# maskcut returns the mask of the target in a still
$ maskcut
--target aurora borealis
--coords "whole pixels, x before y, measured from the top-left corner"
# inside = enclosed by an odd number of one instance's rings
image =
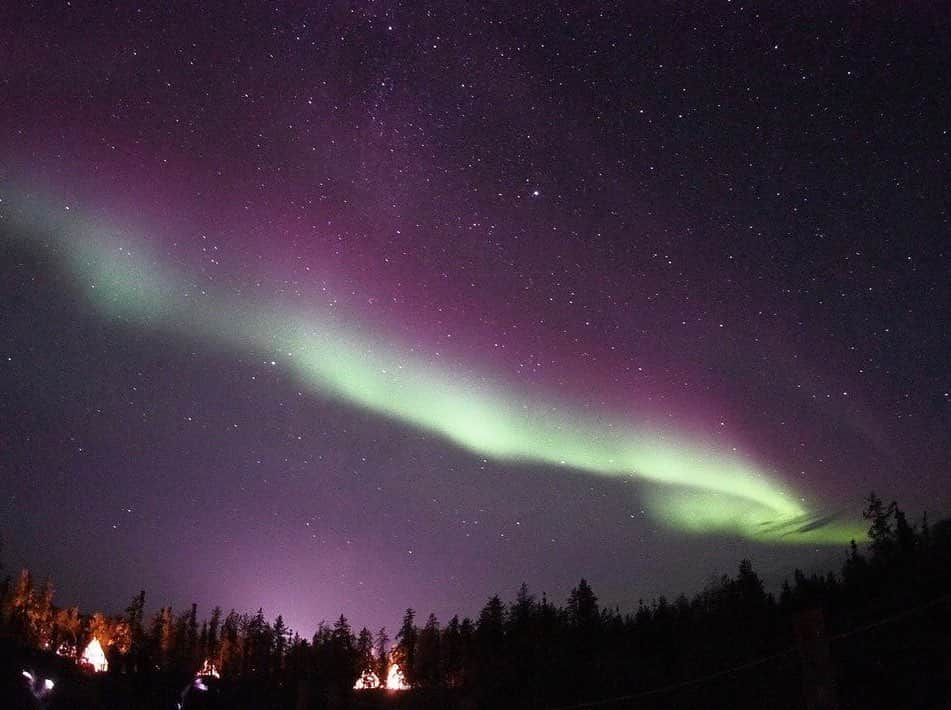
[[[84,224],[81,218],[47,227],[14,223],[14,231],[62,234],[64,238],[57,248],[65,253],[80,286],[105,316],[124,316],[125,321],[142,328],[181,330],[201,338],[215,337],[233,347],[251,346],[268,357],[278,358],[310,388],[329,392],[346,402],[439,434],[474,453],[503,461],[528,461],[608,476],[631,476],[680,490],[676,493],[654,493],[660,521],[695,532],[731,532],[757,539],[806,543],[820,541],[842,543],[862,535],[863,525],[810,527],[816,517],[801,506],[793,495],[743,459],[642,426],[642,430],[606,417],[593,418],[540,401],[508,396],[484,377],[466,376],[377,338],[370,337],[313,308],[299,316],[283,314],[279,308],[263,310],[204,291],[197,307],[188,297],[187,281],[164,273],[162,266],[137,254],[140,249],[102,238],[108,227]]]
[[[53,6],[5,11],[0,156],[0,232],[3,242],[5,480],[2,533],[14,558],[56,561],[76,557],[75,540],[103,537],[81,554],[90,576],[115,575],[88,593],[123,597],[144,584],[176,600],[252,605],[264,598],[301,626],[341,608],[360,623],[389,623],[406,605],[465,606],[521,581],[559,597],[578,576],[592,577],[611,604],[697,585],[735,557],[748,556],[776,575],[833,558],[864,530],[861,502],[872,488],[915,509],[947,510],[949,330],[938,325],[951,298],[946,240],[949,226],[939,166],[947,162],[948,130],[924,78],[944,60],[931,16],[829,15],[817,37],[797,28],[794,10],[627,8],[522,10],[455,3],[428,10],[370,3],[312,7],[286,6],[137,11]],[[852,22],[867,23],[861,39],[841,32]],[[79,592],[85,573],[66,580],[66,594]],[[820,50],[833,40],[850,46],[832,55]],[[869,69],[884,53],[891,73]]]

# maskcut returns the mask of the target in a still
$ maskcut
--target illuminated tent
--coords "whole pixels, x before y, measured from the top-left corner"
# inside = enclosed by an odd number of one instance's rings
[[[391,662],[388,669],[385,688],[389,691],[400,690],[407,690],[409,687],[398,664]],[[354,685],[354,690],[363,690],[380,688],[384,687],[376,673],[368,669],[363,672]]]
[[[380,682],[377,674],[370,670],[365,670],[357,680],[354,686],[354,690],[375,689],[380,687]]]
[[[90,665],[95,672],[104,672],[108,670],[108,663],[105,654],[99,641],[96,637],[93,637],[83,652],[81,659],[81,663]]]
[[[405,690],[409,689],[409,685],[406,682],[403,673],[398,664],[394,663],[390,665],[388,673],[386,686],[388,690]]]
[[[202,668],[196,673],[196,677],[201,677],[203,676],[216,678],[220,678],[220,674],[216,666],[210,659],[206,658],[203,663]]]

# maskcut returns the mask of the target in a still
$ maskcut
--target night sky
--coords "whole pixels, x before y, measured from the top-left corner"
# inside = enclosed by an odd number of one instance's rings
[[[951,16],[941,3],[488,3],[445,2],[219,3],[4,3],[0,19],[0,524],[6,573],[23,564],[56,582],[58,603],[118,612],[144,586],[150,607],[191,604],[280,613],[305,636],[342,612],[357,626],[396,628],[402,609],[473,615],[494,592],[511,599],[522,581],[559,604],[582,576],[606,605],[632,610],[639,599],[694,591],[747,556],[774,587],[796,566],[824,570],[839,565],[848,540],[863,533],[862,504],[871,489],[917,516],[951,512],[951,198]]]

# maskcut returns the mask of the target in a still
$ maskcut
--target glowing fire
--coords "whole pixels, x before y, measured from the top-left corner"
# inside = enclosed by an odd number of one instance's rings
[[[99,641],[96,637],[93,637],[83,652],[81,659],[81,663],[90,665],[95,672],[106,672],[108,669],[108,663],[105,654]]]

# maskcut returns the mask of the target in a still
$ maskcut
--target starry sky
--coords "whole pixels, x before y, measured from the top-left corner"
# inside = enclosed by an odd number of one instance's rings
[[[632,610],[639,598],[694,591],[747,556],[773,586],[795,567],[837,567],[849,538],[863,535],[862,500],[872,489],[916,515],[951,512],[951,328],[951,225],[949,219],[951,17],[924,3],[602,3],[451,2],[427,4],[392,2],[140,4],[43,2],[0,9],[0,520],[5,568],[26,564],[57,582],[59,602],[118,611],[143,586],[152,605],[197,603],[281,613],[304,635],[343,611],[355,625],[395,627],[404,608],[471,615],[494,593],[511,598],[521,582],[559,602],[583,575],[606,604]]]

